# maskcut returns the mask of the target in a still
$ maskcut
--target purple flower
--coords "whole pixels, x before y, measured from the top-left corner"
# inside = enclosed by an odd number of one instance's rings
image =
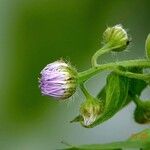
[[[47,65],[41,72],[41,77],[39,80],[40,85],[39,86],[43,95],[47,95],[53,97],[57,99],[64,99],[68,98],[72,96],[76,90],[77,84],[77,73],[75,69],[73,68],[68,64],[61,60],[62,61],[56,61]]]

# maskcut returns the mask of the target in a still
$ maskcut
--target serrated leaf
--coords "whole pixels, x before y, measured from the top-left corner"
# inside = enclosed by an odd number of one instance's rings
[[[150,33],[147,37],[145,44],[145,48],[147,57],[148,58],[150,59]]]

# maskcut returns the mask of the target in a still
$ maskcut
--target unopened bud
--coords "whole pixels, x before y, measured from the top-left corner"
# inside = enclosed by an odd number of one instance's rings
[[[88,126],[92,124],[97,118],[101,113],[103,109],[103,107],[102,103],[98,100],[93,98],[94,99],[87,100],[82,104],[81,105],[80,109],[80,113],[83,118],[83,124],[84,126]]]
[[[127,33],[125,29],[123,29],[122,25],[116,25],[112,27],[108,27],[103,34],[103,40],[104,44],[108,44],[112,47],[114,47],[114,50],[112,50],[118,52],[124,50],[127,46],[129,43],[129,38]]]
[[[150,101],[145,101],[147,102],[141,102],[143,103],[139,106],[137,106],[134,112],[134,118],[137,123],[143,124],[150,123]]]

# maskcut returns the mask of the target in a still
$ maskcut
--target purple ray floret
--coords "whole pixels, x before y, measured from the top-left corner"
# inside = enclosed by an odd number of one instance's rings
[[[77,83],[77,74],[74,68],[73,68],[68,64],[63,61],[56,61],[54,62],[49,64],[42,70],[40,74],[41,74],[41,78],[39,80],[40,85],[39,86],[43,95],[45,95],[53,97],[57,99],[64,99],[68,98],[73,95],[76,89]]]

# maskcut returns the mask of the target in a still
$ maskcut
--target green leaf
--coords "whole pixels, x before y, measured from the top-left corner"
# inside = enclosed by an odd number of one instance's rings
[[[88,126],[90,128],[100,124],[114,116],[117,112],[123,108],[137,95],[139,96],[143,90],[147,85],[147,84],[145,81],[137,79],[130,78],[119,75],[116,73],[112,72],[107,78],[107,82],[106,84],[98,94],[97,97],[104,105],[104,111],[99,115],[97,119],[92,125]],[[133,68],[128,68],[129,71],[135,73],[141,73],[143,72],[141,68],[135,67]],[[70,122],[82,122],[83,120],[82,116],[79,115],[74,119]],[[123,70],[125,69],[121,67],[119,69]]]
[[[149,58],[150,60],[150,33],[147,37],[145,45],[145,47],[147,58]]]
[[[138,142],[142,141],[145,142],[143,141],[150,142],[150,129],[146,129],[138,133],[134,134],[132,134],[130,138],[127,140],[132,141],[140,141]]]
[[[70,148],[62,149],[65,150],[119,150],[135,148],[137,149],[148,150],[150,149],[150,129],[145,129],[145,130],[136,134],[132,134],[131,137],[128,139],[129,140],[116,142],[104,144],[91,144],[76,146],[71,146]]]
[[[142,148],[142,150],[149,150],[148,147],[149,149],[149,145],[150,143],[148,142],[140,142],[134,141],[136,142],[127,141],[123,141],[125,142],[117,142],[106,144],[97,144],[85,145],[75,146],[70,148],[62,149],[65,150],[121,150],[129,148],[131,149],[132,148],[137,149],[138,147],[138,149]]]
[[[103,88],[103,92],[100,93],[102,94],[99,94],[100,99],[101,99],[100,95],[103,97],[107,96],[106,97],[105,104],[103,113],[99,116],[97,120],[91,125],[88,127],[93,127],[109,119],[113,116],[121,109],[122,109],[127,102],[128,101],[128,92],[129,82],[128,78],[121,76],[113,72],[109,75],[108,74],[106,86],[105,91]],[[106,92],[106,96],[105,94],[104,92]]]
[[[137,79],[129,79],[129,95],[130,97],[134,97],[136,95],[140,96],[142,91],[144,90],[142,89],[145,89],[148,84],[148,83],[145,82],[145,81]],[[135,73],[143,73],[142,69],[137,67],[135,67],[131,69],[128,71]]]
[[[99,93],[98,92],[97,99],[98,99],[103,102],[104,106],[106,102],[106,86],[104,86]]]

